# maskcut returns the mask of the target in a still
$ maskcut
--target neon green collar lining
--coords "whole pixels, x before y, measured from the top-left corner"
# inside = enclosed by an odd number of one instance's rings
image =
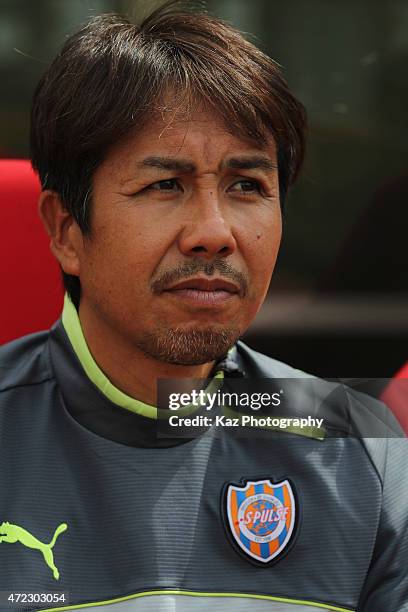
[[[67,294],[65,294],[62,316],[62,323],[74,350],[84,370],[88,377],[101,392],[106,397],[115,404],[130,411],[145,417],[153,419],[168,417],[168,411],[144,403],[126,394],[112,384],[96,363],[87,345],[76,308]],[[213,391],[221,386],[224,375],[224,371],[218,371],[209,385],[206,390],[208,392]],[[184,409],[178,410],[176,414],[181,415],[189,414],[197,410],[197,406],[188,406]]]
[[[289,598],[266,595],[226,592],[217,593],[190,591],[186,591],[171,589],[166,590],[157,590],[142,592],[109,600],[80,604],[71,605],[44,610],[41,612],[60,612],[83,609],[102,606],[110,604],[114,604],[129,600],[152,596],[186,596],[198,598],[208,598],[209,600],[207,608],[211,607],[211,598],[230,598],[254,600],[277,602],[294,605],[309,606],[314,609],[319,608],[323,611],[344,612],[353,612],[353,610],[330,604],[319,603],[308,600],[297,600]]]

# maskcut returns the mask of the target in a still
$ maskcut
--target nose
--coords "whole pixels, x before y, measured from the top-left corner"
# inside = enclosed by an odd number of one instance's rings
[[[209,260],[217,256],[225,257],[232,254],[237,248],[236,241],[231,226],[223,214],[218,197],[212,194],[207,195],[207,197],[195,198],[186,209],[186,214],[187,220],[179,237],[179,250],[186,256],[200,256]]]

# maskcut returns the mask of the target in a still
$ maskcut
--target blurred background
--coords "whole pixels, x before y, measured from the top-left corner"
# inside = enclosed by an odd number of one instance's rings
[[[248,34],[249,38],[279,63],[291,88],[308,110],[310,125],[308,151],[303,175],[287,200],[283,244],[267,301],[245,338],[251,346],[302,369],[327,377],[390,377],[408,358],[408,39],[408,2],[404,0],[377,2],[370,0],[250,0],[208,0],[206,5],[209,11],[229,21]],[[2,85],[0,104],[0,158],[28,158],[29,104],[37,81],[68,35],[91,15],[109,11],[146,13],[159,2],[112,0],[1,0],[0,37],[0,77]]]

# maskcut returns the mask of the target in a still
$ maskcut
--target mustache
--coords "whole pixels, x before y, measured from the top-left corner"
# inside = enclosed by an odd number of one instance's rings
[[[242,298],[247,295],[249,283],[245,275],[234,268],[224,260],[219,259],[212,262],[205,262],[200,257],[189,261],[171,270],[167,270],[151,283],[152,293],[160,293],[165,290],[170,286],[180,281],[188,279],[202,272],[206,276],[211,278],[217,271],[222,278],[231,280],[239,286]]]

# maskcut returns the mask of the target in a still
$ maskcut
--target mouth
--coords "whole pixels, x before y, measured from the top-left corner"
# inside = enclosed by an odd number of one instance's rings
[[[233,283],[220,278],[216,279],[210,279],[199,277],[177,283],[165,289],[164,292],[177,298],[194,304],[200,306],[215,306],[224,304],[235,298],[240,297],[241,293],[239,286]]]

